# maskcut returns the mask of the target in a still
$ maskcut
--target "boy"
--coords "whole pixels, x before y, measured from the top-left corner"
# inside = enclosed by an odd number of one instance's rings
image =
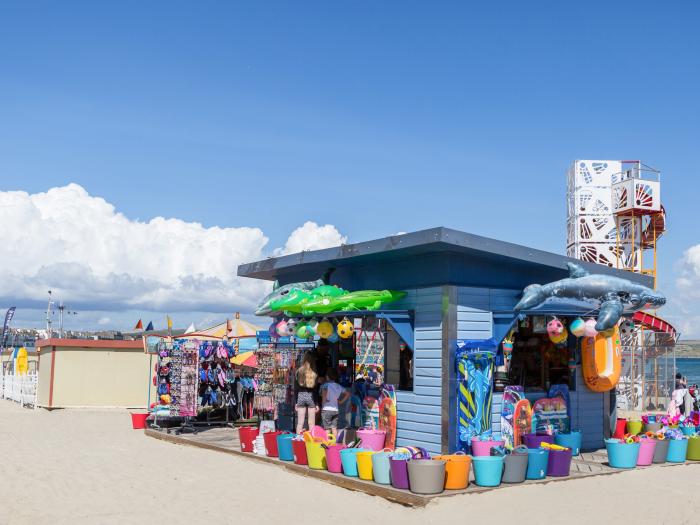
[[[342,386],[337,383],[338,376],[337,371],[333,368],[328,368],[326,376],[327,381],[321,386],[322,400],[322,411],[321,416],[323,427],[326,431],[331,430],[333,434],[337,436],[338,416],[338,405],[346,402],[350,395]]]

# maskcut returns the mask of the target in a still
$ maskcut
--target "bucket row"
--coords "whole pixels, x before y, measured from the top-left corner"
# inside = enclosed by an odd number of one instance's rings
[[[668,462],[673,463],[682,463],[688,460],[700,461],[700,436],[697,435],[689,438],[684,436],[677,439],[657,439],[645,436],[636,440],[611,438],[606,440],[606,446],[609,464],[612,468],[631,469],[637,466],[646,466]]]

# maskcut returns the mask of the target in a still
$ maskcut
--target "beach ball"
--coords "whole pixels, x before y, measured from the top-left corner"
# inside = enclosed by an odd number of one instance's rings
[[[550,337],[550,338],[561,335],[564,331],[564,327],[562,323],[559,319],[555,318],[548,322],[547,327],[547,331]]]
[[[344,339],[349,339],[352,335],[354,330],[353,323],[346,318],[339,322],[337,328],[337,332],[340,337]]]
[[[621,337],[628,337],[632,335],[634,331],[634,323],[629,320],[624,320],[619,326],[619,333]]]
[[[296,336],[302,339],[310,339],[314,337],[315,333],[311,325],[307,323],[300,323],[296,330]]]
[[[331,322],[325,318],[320,322],[319,322],[316,328],[318,335],[322,338],[326,339],[330,338],[334,331]]]
[[[291,336],[295,334],[297,326],[297,321],[294,319],[288,319],[287,322],[287,335]]]
[[[596,329],[595,330],[596,320],[594,319],[589,319],[585,321],[584,332],[584,336],[589,337],[595,337],[598,333]]]
[[[282,320],[277,323],[275,328],[276,334],[280,336],[281,337],[285,337],[289,335],[287,321],[283,320]]]
[[[571,322],[569,326],[569,329],[574,336],[579,337],[584,336],[585,324],[584,320],[579,317]]]

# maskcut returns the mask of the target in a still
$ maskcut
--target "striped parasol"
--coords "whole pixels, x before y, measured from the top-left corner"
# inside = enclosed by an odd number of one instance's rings
[[[231,364],[239,366],[245,366],[255,368],[257,368],[257,359],[253,351],[249,351],[247,352],[243,352],[234,357],[230,359]]]

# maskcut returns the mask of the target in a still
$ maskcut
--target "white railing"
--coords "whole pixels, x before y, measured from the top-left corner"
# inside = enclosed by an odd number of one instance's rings
[[[11,400],[25,406],[36,408],[37,404],[38,378],[38,374],[27,374],[21,375],[5,374],[1,376],[0,392],[3,398]]]

